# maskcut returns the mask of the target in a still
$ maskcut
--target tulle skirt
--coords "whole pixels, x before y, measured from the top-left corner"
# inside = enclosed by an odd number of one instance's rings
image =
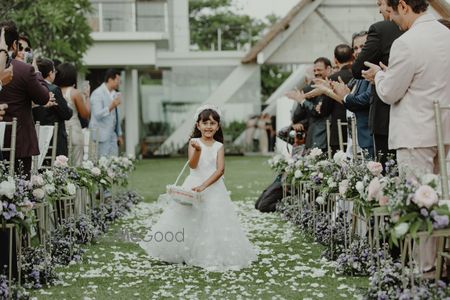
[[[166,262],[175,263],[184,263],[206,269],[210,271],[223,272],[229,270],[238,270],[249,266],[257,257],[257,252],[246,236],[239,221],[234,205],[231,200],[222,179],[221,179],[203,191],[203,200],[190,207],[173,202],[168,203],[158,221],[149,231],[145,239],[139,244],[150,256]],[[202,184],[205,180],[189,174],[182,186],[191,188]]]

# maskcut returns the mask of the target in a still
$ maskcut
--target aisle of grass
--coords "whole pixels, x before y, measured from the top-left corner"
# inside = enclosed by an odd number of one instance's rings
[[[277,214],[261,214],[253,209],[253,204],[256,198],[273,179],[273,175],[266,164],[267,158],[259,157],[226,157],[226,184],[238,208],[240,219],[251,240],[260,251],[259,260],[249,268],[238,272],[216,273],[209,273],[200,269],[187,266],[170,265],[149,259],[136,243],[126,239],[121,233],[125,230],[133,235],[143,235],[147,227],[157,220],[160,210],[155,201],[160,193],[164,192],[166,184],[173,182],[184,163],[184,159],[172,159],[148,160],[140,162],[132,177],[130,187],[136,190],[145,197],[145,202],[137,206],[130,215],[112,226],[109,232],[96,244],[88,247],[83,262],[58,269],[62,280],[60,285],[34,292],[37,299],[150,299],[173,298],[257,299],[340,299],[355,298],[367,284],[367,278],[349,278],[335,275],[333,264],[320,260],[322,248],[300,233],[292,224],[282,221]]]

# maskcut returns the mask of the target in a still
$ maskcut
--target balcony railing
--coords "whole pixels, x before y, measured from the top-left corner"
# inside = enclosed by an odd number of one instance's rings
[[[166,1],[106,1],[92,1],[93,12],[87,16],[88,22],[94,32],[159,32],[168,33],[168,9]]]

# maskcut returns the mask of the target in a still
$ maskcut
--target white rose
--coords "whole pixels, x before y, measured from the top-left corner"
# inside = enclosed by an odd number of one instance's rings
[[[399,238],[403,236],[408,232],[409,228],[409,224],[407,223],[401,223],[397,225],[396,224],[395,229],[394,227],[396,237]]]
[[[296,167],[300,167],[303,166],[303,160],[299,159],[300,160],[296,161],[295,165]]]
[[[421,183],[425,185],[436,184],[440,183],[439,182],[439,177],[437,175],[433,174],[424,174],[421,179]]]
[[[91,169],[91,171],[92,175],[97,176],[101,175],[101,170],[99,168],[95,167]]]
[[[92,161],[88,160],[87,161],[83,161],[82,166],[85,169],[90,170],[95,167],[94,166],[94,165]]]
[[[106,157],[102,156],[99,160],[99,163],[100,167],[107,167],[108,163],[108,159]]]
[[[320,205],[321,205],[325,204],[325,200],[324,197],[320,196],[318,197],[317,197],[315,201]]]
[[[8,180],[0,183],[0,195],[3,195],[10,199],[13,199],[15,191],[16,191],[15,182],[13,178],[12,177],[8,177]]]
[[[364,192],[364,184],[360,181],[358,181],[355,186],[357,191],[362,195]]]
[[[313,148],[310,152],[309,156],[313,158],[314,158],[321,155],[323,153],[321,149],[317,148]]]
[[[47,194],[51,194],[55,192],[55,188],[53,184],[46,184],[44,187],[44,189]]]
[[[427,185],[421,185],[416,191],[413,198],[413,202],[417,204],[420,207],[425,207],[428,209],[439,202],[437,193],[436,192],[433,188]]]
[[[44,198],[45,194],[44,190],[40,188],[36,188],[38,189],[33,190],[33,195],[36,199],[40,200]]]
[[[115,172],[114,174],[113,170],[109,169],[108,168],[107,173],[110,178],[115,178]]]
[[[297,179],[301,177],[302,177],[303,174],[302,173],[300,170],[296,170],[294,174],[295,178],[297,178]]]
[[[76,186],[72,183],[68,183],[66,189],[67,187],[67,191],[71,196],[76,194]]]
[[[347,157],[346,153],[342,151],[339,151],[334,154],[333,159],[334,160],[336,164],[341,165],[345,160],[346,162]]]
[[[348,180],[344,180],[339,183],[339,193],[341,196],[345,196],[346,193],[348,189],[349,182]]]
[[[378,162],[370,161],[369,161],[366,166],[372,174],[372,175],[377,176],[379,176],[383,170],[382,164]]]
[[[68,166],[68,159],[67,157],[63,155],[60,155],[56,157],[54,164],[54,166],[59,167],[64,167]]]
[[[25,200],[20,206],[22,207],[24,211],[30,211],[34,206],[33,202],[32,202],[29,200]]]
[[[46,170],[48,171],[44,171],[46,172],[44,173],[49,182],[53,182],[54,176],[53,177],[53,172],[49,170]]]
[[[31,177],[31,181],[33,186],[43,186],[45,182],[44,183],[44,178],[43,180],[42,176],[38,175],[32,175]]]

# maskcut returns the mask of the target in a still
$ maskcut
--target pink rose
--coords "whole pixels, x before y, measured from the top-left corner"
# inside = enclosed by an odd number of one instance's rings
[[[382,190],[381,184],[378,178],[376,177],[374,178],[373,178],[369,184],[368,189],[368,201],[378,200],[380,198]]]
[[[420,207],[424,207],[428,209],[432,207],[434,205],[438,203],[438,196],[435,190],[431,187],[427,185],[422,185],[417,189],[415,193],[412,201],[415,203]]]
[[[372,174],[372,175],[377,176],[379,176],[383,170],[382,164],[378,162],[371,161],[367,163],[367,167]]]
[[[57,156],[55,161],[54,164],[57,167],[64,167],[68,166],[68,159],[67,157],[63,155],[58,155],[60,156]]]
[[[389,201],[389,198],[388,197],[383,195],[383,197],[382,195],[379,199],[379,204],[380,206],[384,206],[388,205]]]

